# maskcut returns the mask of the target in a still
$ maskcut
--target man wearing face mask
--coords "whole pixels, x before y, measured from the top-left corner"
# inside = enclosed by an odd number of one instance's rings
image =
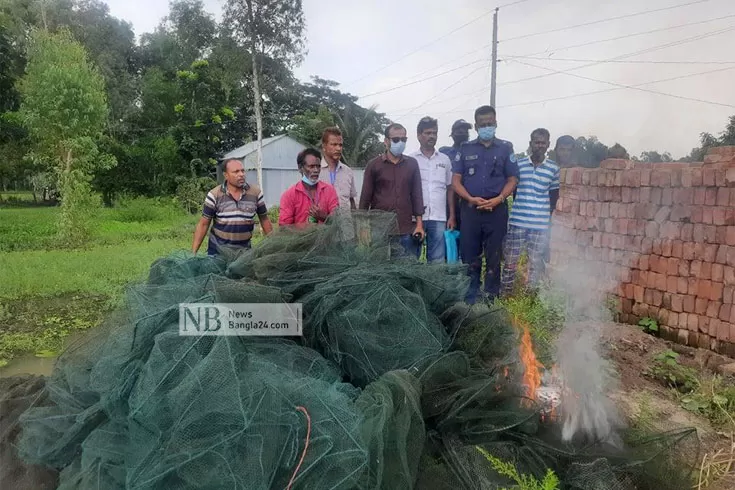
[[[386,128],[384,141],[386,152],[370,161],[365,168],[359,208],[365,210],[374,209],[393,212],[397,215],[398,235],[394,237],[394,241],[399,243],[409,256],[417,257],[419,247],[425,236],[422,217],[424,210],[421,175],[417,161],[412,157],[403,155],[407,139],[405,127],[394,122]]]
[[[475,112],[475,128],[478,133],[478,138],[463,144],[455,156],[453,164],[453,189],[463,200],[460,208],[461,220],[461,254],[463,262],[469,265],[470,287],[467,294],[466,301],[471,304],[476,302],[479,291],[483,252],[486,263],[486,270],[484,292],[486,299],[492,300],[500,295],[500,266],[503,240],[507,231],[508,211],[506,200],[513,192],[518,182],[519,172],[512,144],[494,137],[497,125],[495,108],[488,106],[481,106]]]
[[[444,146],[438,150],[449,157],[450,162],[453,162],[461,145],[469,140],[469,131],[473,126],[462,118],[454,122],[452,126],[450,135],[454,143],[453,146]],[[454,192],[455,222],[455,230],[461,230],[461,212],[460,214],[461,198]],[[461,260],[461,235],[457,241],[457,247],[460,251],[459,256]],[[447,204],[447,216],[450,216],[449,201]]]
[[[307,223],[324,223],[329,215],[339,206],[339,199],[333,186],[319,180],[322,156],[320,152],[314,149],[308,148],[299,153],[297,157],[297,165],[301,175],[301,180],[283,193],[280,200],[279,225],[303,225]]]

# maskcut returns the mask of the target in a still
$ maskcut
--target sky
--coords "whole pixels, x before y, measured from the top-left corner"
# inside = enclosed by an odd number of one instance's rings
[[[293,71],[304,82],[314,75],[339,82],[341,90],[359,96],[361,106],[372,106],[408,128],[408,152],[418,148],[415,129],[419,118],[428,115],[439,119],[439,145],[452,144],[449,135],[452,123],[460,118],[472,121],[475,107],[490,103],[490,85],[493,9],[499,5],[497,86],[496,103],[499,138],[511,141],[518,152],[527,150],[531,130],[545,126],[554,138],[568,133],[576,137],[594,135],[610,147],[618,141],[634,156],[646,150],[669,151],[675,158],[689,153],[698,144],[700,132],[720,133],[735,109],[735,5],[734,0],[617,0],[611,3],[586,0],[343,0],[337,2],[303,0],[308,51],[303,63]],[[155,28],[168,11],[168,0],[107,0],[112,15],[130,22],[138,36]],[[204,0],[205,8],[220,20],[223,0]]]

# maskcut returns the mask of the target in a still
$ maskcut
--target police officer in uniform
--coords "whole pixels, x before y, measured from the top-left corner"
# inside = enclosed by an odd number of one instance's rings
[[[475,127],[479,138],[462,144],[454,159],[452,184],[456,194],[462,198],[460,210],[461,220],[460,237],[462,261],[469,265],[470,286],[466,299],[467,303],[474,304],[479,294],[483,252],[485,257],[486,269],[484,292],[487,300],[495,299],[500,293],[500,269],[503,240],[507,231],[508,211],[506,199],[512,195],[518,182],[519,172],[513,147],[510,142],[494,138],[497,125],[495,108],[481,105],[475,112]]]

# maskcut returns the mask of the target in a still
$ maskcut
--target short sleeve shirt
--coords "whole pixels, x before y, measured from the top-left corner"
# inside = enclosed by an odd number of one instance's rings
[[[229,192],[226,183],[223,184],[213,189],[207,195],[203,207],[202,216],[214,222],[210,232],[208,250],[208,254],[218,254],[218,247],[249,247],[254,228],[256,214],[260,216],[267,215],[267,208],[262,192],[258,186],[245,183],[241,197],[238,201]]]
[[[518,167],[512,144],[507,141],[495,138],[490,146],[486,147],[477,139],[462,144],[453,161],[453,173],[461,175],[463,185],[471,196],[486,199],[497,197],[501,192],[509,177],[519,177]]]
[[[560,188],[559,178],[560,172],[559,166],[553,160],[547,159],[538,166],[534,166],[527,156],[518,162],[520,177],[509,220],[509,225],[529,229],[546,230],[551,224],[550,201],[550,191]]]
[[[446,221],[447,205],[447,189],[451,184],[452,176],[451,161],[446,155],[436,150],[432,156],[426,157],[420,150],[409,155],[418,162],[422,184],[422,190],[424,209],[423,219],[426,221]]]

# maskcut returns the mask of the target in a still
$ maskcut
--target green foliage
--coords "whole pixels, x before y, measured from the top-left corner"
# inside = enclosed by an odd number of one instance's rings
[[[517,490],[558,490],[560,482],[558,478],[552,470],[547,468],[547,471],[542,481],[539,481],[531,475],[520,475],[513,464],[503,461],[492,455],[482,447],[476,446],[477,450],[482,453],[497,473],[510,479],[517,484]]]
[[[272,205],[268,210],[268,216],[271,223],[276,224],[278,223],[279,219],[280,209],[278,205]]]
[[[654,356],[652,364],[649,368],[647,374],[668,386],[684,394],[691,393],[699,387],[699,380],[695,369],[685,366],[679,363],[679,354],[671,350],[667,350],[661,352]]]
[[[654,335],[658,334],[659,330],[659,326],[658,321],[650,317],[646,317],[639,320],[638,324],[646,334],[647,333]]]
[[[320,146],[322,133],[325,128],[335,125],[334,118],[328,108],[320,104],[317,111],[308,110],[302,114],[296,115],[293,119],[293,129],[290,131],[292,136],[306,144],[316,147]]]
[[[716,427],[721,427],[726,425],[733,424],[730,428],[735,428],[735,386],[730,382],[725,380],[720,376],[714,376],[702,381],[701,381],[696,390],[684,396],[680,400],[681,406],[686,410],[697,413],[704,416]]]
[[[145,223],[157,221],[169,221],[175,216],[178,211],[172,200],[163,198],[153,199],[139,197],[135,198],[122,198],[116,201],[115,212],[115,219],[124,223]]]
[[[194,178],[182,179],[177,187],[176,196],[176,201],[180,207],[190,214],[201,212],[204,201],[208,191],[217,185],[216,181],[206,176],[201,178]]]
[[[512,317],[529,326],[530,331],[539,361],[545,365],[550,365],[552,361],[554,341],[564,326],[565,319],[563,302],[551,292],[547,292],[543,295],[531,293],[520,293],[498,301],[508,312]]]

